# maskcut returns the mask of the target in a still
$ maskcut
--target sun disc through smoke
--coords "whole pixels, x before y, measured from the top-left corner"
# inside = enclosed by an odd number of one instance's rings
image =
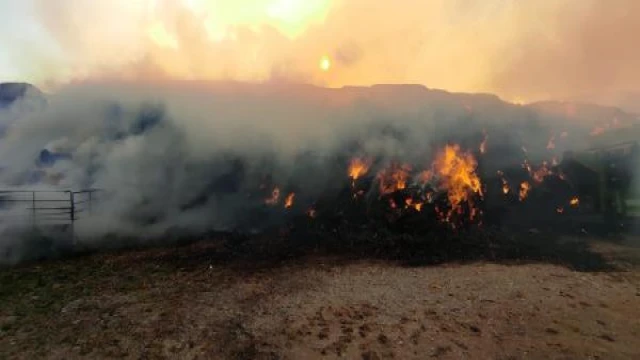
[[[331,59],[327,56],[326,55],[322,57],[319,64],[320,69],[325,72],[329,71],[331,68]]]

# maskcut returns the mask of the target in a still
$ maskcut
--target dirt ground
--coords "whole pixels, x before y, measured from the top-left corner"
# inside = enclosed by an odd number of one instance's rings
[[[575,238],[571,241],[589,241],[591,250],[604,258],[612,267],[608,270],[577,271],[561,264],[511,262],[507,263],[481,261],[417,267],[408,267],[377,260],[311,255],[267,265],[240,261],[229,263],[216,260],[217,245],[207,242],[182,247],[100,254],[0,269],[0,359],[146,358],[197,359],[466,359],[640,359],[640,243],[636,238],[617,243]]]

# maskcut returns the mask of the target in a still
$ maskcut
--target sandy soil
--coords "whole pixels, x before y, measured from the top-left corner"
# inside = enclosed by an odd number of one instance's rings
[[[0,270],[0,359],[144,358],[199,359],[428,359],[640,359],[640,246],[591,241],[593,251],[604,255],[616,269],[605,271],[575,271],[563,266],[540,263],[505,264],[482,262],[419,267],[406,267],[374,260],[347,260],[334,257],[312,256],[264,266],[247,262],[221,263],[211,258],[213,244],[203,243],[175,249],[160,249],[96,255]]]

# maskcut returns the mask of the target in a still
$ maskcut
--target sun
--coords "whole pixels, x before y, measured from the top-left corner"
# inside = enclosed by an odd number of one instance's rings
[[[325,55],[320,59],[319,66],[322,71],[326,72],[330,70],[332,65],[331,63],[331,59],[327,56]]]

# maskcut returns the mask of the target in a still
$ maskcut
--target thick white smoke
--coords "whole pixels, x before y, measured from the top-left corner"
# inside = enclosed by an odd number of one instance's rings
[[[173,228],[196,233],[201,231],[257,228],[277,219],[259,211],[265,200],[258,192],[265,185],[296,193],[296,205],[290,211],[302,213],[321,193],[343,186],[346,175],[344,159],[363,153],[386,160],[398,159],[416,164],[429,165],[435,146],[454,140],[470,150],[476,150],[486,129],[490,135],[489,145],[519,150],[525,143],[531,157],[547,156],[549,136],[557,135],[555,153],[572,148],[571,137],[559,136],[562,132],[579,133],[589,129],[573,121],[559,121],[561,116],[542,115],[532,108],[512,105],[488,95],[451,94],[418,86],[378,86],[370,88],[327,89],[301,85],[255,85],[227,83],[166,82],[162,83],[88,83],[69,86],[50,96],[46,107],[28,112],[10,122],[0,146],[1,182],[4,188],[35,188],[26,181],[42,149],[71,155],[69,159],[60,159],[46,172],[63,174],[55,184],[38,183],[37,188],[70,189],[98,188],[104,191],[93,215],[75,223],[80,242],[110,234],[143,238],[160,236]],[[505,155],[498,166],[518,165],[520,160],[510,161]]]

